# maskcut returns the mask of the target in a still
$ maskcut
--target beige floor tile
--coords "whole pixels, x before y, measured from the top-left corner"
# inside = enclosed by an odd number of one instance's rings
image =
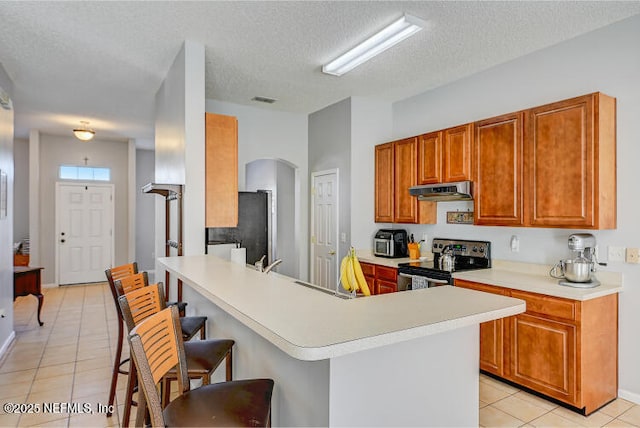
[[[566,419],[573,421],[577,425],[587,427],[601,427],[610,422],[615,418],[613,417],[602,413],[596,412],[588,416],[584,416],[579,414],[575,412],[562,407],[557,407],[559,408],[553,410],[552,412]]]
[[[603,408],[599,410],[599,412],[615,417],[620,415],[630,409],[634,404],[624,399],[618,398]]]
[[[99,357],[85,360],[77,361],[76,364],[76,372],[91,370],[99,368],[105,368],[112,367],[113,362],[109,355]]]
[[[479,408],[482,408],[488,405],[489,404],[481,400],[479,400]]]
[[[516,396],[512,395],[491,405],[525,422],[529,422],[543,415],[549,411],[540,407],[539,407],[532,403]]]
[[[638,425],[634,425],[627,422],[625,422],[619,419],[614,419],[614,420],[605,425],[604,427],[609,428],[634,428],[638,427]]]
[[[52,377],[64,376],[73,375],[75,368],[75,362],[73,361],[71,362],[67,362],[63,364],[44,366],[39,368],[35,376],[35,381],[38,381]]]
[[[30,369],[26,370],[22,370],[0,374],[0,385],[4,385],[14,383],[26,382],[30,382],[34,379],[37,369]]]
[[[495,402],[505,398],[511,394],[503,390],[496,387],[488,383],[484,382],[480,382],[479,389],[479,399],[489,404],[491,404]]]
[[[558,407],[558,405],[537,396],[524,391],[520,391],[513,395],[528,402],[529,402],[537,406],[546,410],[552,410]]]
[[[70,390],[72,386],[73,380],[73,374],[72,373],[68,374],[64,374],[60,376],[50,377],[35,380],[32,385],[31,394],[36,394],[48,391],[55,390],[57,391],[62,390]]]
[[[636,426],[640,426],[640,405],[635,405],[631,408],[618,417],[621,421],[626,422],[632,424]]]
[[[13,383],[7,384],[3,384],[0,390],[0,399],[28,394],[32,386],[32,382],[27,382]]]
[[[19,427],[31,427],[35,426],[42,427],[66,427],[68,423],[68,415],[64,414],[52,413],[40,413],[38,414],[25,414],[21,415],[19,422]]]
[[[0,426],[3,427],[17,427],[20,416],[19,414],[7,414],[0,412]]]
[[[550,412],[528,423],[535,427],[570,427],[574,428],[578,426],[574,421],[564,418],[561,416],[552,412]]]
[[[59,388],[47,390],[36,391],[30,392],[27,398],[27,402],[32,403],[55,403],[70,402],[71,396],[72,386],[62,385]]]
[[[41,361],[39,357],[34,359],[17,359],[13,358],[9,355],[3,362],[0,368],[0,373],[6,373],[31,369],[34,369],[38,367]]]
[[[71,356],[64,354],[60,354],[56,355],[52,355],[47,357],[43,357],[43,358],[40,364],[40,368],[44,367],[61,365],[73,362],[75,362],[75,356]]]
[[[479,410],[479,422],[482,427],[518,427],[524,424],[525,422],[514,417],[490,405]]]

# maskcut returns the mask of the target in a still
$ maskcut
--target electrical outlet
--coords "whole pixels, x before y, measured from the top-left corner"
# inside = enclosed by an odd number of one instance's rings
[[[608,249],[608,262],[624,262],[625,260],[625,248],[623,247],[619,247],[609,246]]]
[[[640,249],[638,248],[627,248],[626,251],[626,263],[639,264],[640,262]]]

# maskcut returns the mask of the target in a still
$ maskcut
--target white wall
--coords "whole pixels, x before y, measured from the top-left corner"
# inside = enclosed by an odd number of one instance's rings
[[[239,190],[245,190],[245,165],[253,160],[265,158],[273,158],[286,160],[298,168],[300,191],[299,205],[301,237],[299,257],[299,274],[301,279],[308,280],[308,226],[309,212],[308,208],[309,194],[308,148],[307,115],[283,112],[207,99],[205,108],[207,112],[234,116],[238,118],[238,176]]]
[[[637,43],[640,38],[640,15],[501,65],[445,86],[393,104],[393,139],[414,135],[593,92],[600,91],[617,98],[617,140],[618,226],[615,231],[594,231],[604,259],[607,246],[640,247],[640,228],[637,223],[640,201],[638,197],[638,161],[640,157],[640,66],[640,52]],[[569,255],[566,245],[567,236],[575,230],[524,228],[488,227],[446,224],[445,211],[472,208],[472,203],[438,203],[438,224],[434,226],[412,226],[407,228],[418,236],[429,233],[429,241],[435,236],[458,238],[462,237],[483,239],[492,241],[493,258],[550,264]],[[619,337],[619,384],[622,396],[640,403],[640,345],[637,329],[640,324],[640,265],[610,263],[606,270],[623,272],[625,291],[620,294]],[[508,246],[510,235],[520,236],[520,253],[511,253]],[[362,230],[353,240],[365,239],[366,231]],[[360,200],[354,195],[354,205]],[[367,178],[373,180],[372,171]]]
[[[13,203],[14,167],[13,160],[14,118],[13,110],[7,110],[0,106],[0,170],[7,174],[7,217],[0,219],[0,310],[4,312],[4,317],[0,319],[0,359],[7,350],[14,336],[13,323],[13,254],[12,246],[13,238]],[[13,84],[0,63],[0,89],[11,96],[13,92]]]
[[[362,97],[351,97],[351,226],[351,245],[358,249],[370,249],[375,231],[381,226],[374,223],[374,195],[375,183],[373,178],[375,173],[374,168],[375,154],[372,146],[390,141],[392,129],[392,107],[390,103],[384,102]]]
[[[14,139],[14,150],[13,154],[14,158],[14,222],[13,229],[14,241],[16,242],[29,237],[29,144],[28,140],[20,139]]]
[[[88,158],[87,165],[111,168],[111,183],[115,185],[114,202],[115,217],[114,244],[114,261],[116,266],[128,262],[129,232],[129,211],[128,202],[129,194],[128,171],[128,143],[124,142],[104,140],[97,138],[89,142],[81,142],[71,135],[65,137],[44,134],[40,134],[40,148],[39,169],[40,181],[39,200],[41,213],[40,220],[40,260],[38,265],[44,267],[42,280],[43,284],[55,283],[55,252],[57,241],[55,234],[55,184],[58,180],[59,165],[85,165],[85,158]]]

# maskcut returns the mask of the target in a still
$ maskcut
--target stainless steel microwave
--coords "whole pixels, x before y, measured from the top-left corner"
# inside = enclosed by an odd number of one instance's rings
[[[375,256],[393,258],[401,258],[407,256],[407,231],[403,229],[380,229],[375,235],[373,245],[373,252]]]

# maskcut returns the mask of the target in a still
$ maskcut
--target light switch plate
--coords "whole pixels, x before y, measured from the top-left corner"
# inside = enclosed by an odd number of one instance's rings
[[[608,262],[624,262],[625,260],[625,248],[623,247],[619,247],[609,246],[608,249]]]
[[[627,248],[626,251],[626,263],[629,263],[636,264],[640,263],[640,249],[638,248]]]

